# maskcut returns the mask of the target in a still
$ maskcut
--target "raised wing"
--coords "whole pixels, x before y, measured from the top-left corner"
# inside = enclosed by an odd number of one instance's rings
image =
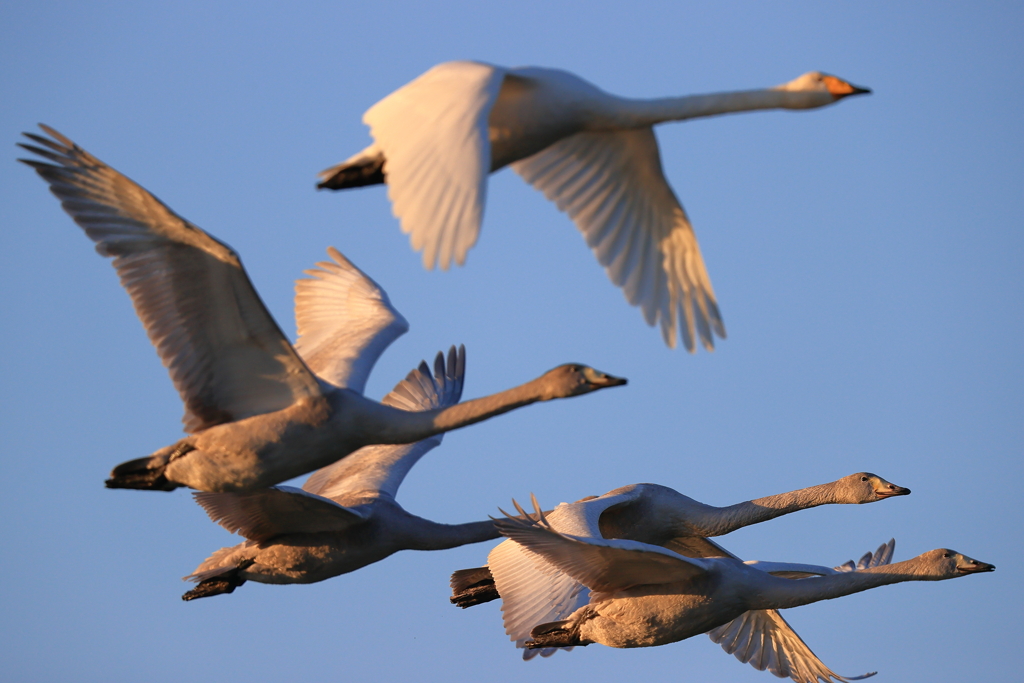
[[[375,363],[386,348],[409,329],[408,322],[392,305],[386,292],[374,281],[350,262],[334,247],[327,249],[332,261],[316,263],[316,268],[304,271],[312,277],[296,281],[295,311],[299,338],[294,346],[312,371],[325,381],[363,393],[367,379]]]
[[[488,566],[502,601],[503,621],[507,635],[521,648],[536,625],[565,619],[588,601],[590,592],[585,586],[540,555],[511,540],[507,540],[494,548],[488,556]],[[570,504],[562,503],[545,517],[553,530],[578,536],[600,536],[600,517],[605,511],[635,502],[638,490],[632,489],[622,493],[589,498]],[[523,659],[528,660],[538,655],[549,656],[559,648],[523,649]]]
[[[21,159],[35,169],[61,201],[64,209],[95,243],[98,254],[113,257],[114,266],[146,330],[185,405],[184,425],[187,432],[197,432],[211,426],[281,409],[302,398],[319,394],[319,384],[286,339],[254,290],[235,252],[175,213],[153,195],[49,127],[40,126],[52,139],[27,133],[27,137],[48,149],[22,143],[23,148],[57,164]]]
[[[683,209],[664,177],[657,142],[651,127],[611,132],[585,132],[570,136],[525,159],[511,164],[515,171],[571,217],[614,284],[622,288],[629,303],[641,307],[647,324],[659,323],[665,343],[675,348],[678,328],[686,348],[693,352],[697,334],[707,350],[714,349],[713,333],[725,339],[726,332],[693,229]]]
[[[495,525],[502,534],[540,555],[553,565],[593,591],[610,592],[627,589],[633,586],[681,582],[697,577],[706,571],[701,560],[690,560],[663,548],[630,540],[571,536],[552,530],[534,498],[535,517],[531,517],[516,504],[517,509],[525,520],[509,516],[495,521]]]
[[[808,683],[859,680],[873,676],[876,671],[854,677],[840,676],[827,667],[795,632],[777,610],[757,610],[747,612],[736,619],[709,632],[709,637],[742,662],[749,663],[760,671],[767,669],[779,677],[790,677],[798,683]],[[859,570],[890,563],[894,549],[894,539],[872,552],[866,553],[856,565],[851,561],[834,568],[788,563],[760,562],[747,562],[747,564],[780,577],[797,579]]]
[[[245,493],[224,493],[194,492],[193,496],[198,504],[202,506],[212,520],[232,533],[237,533],[252,541],[261,542],[282,534],[342,531],[365,520],[365,515],[353,508],[346,508],[329,499],[287,486],[278,486]]]
[[[865,553],[856,563],[852,560],[835,567],[831,567],[794,563],[755,561],[746,561],[747,565],[783,578],[798,579],[807,578],[815,576],[824,576],[847,572],[857,571],[890,563],[894,552],[895,539],[890,539],[890,541],[879,546],[874,553],[870,552]]]
[[[505,74],[504,69],[473,62],[462,61],[440,64],[386,97],[369,109],[363,118],[385,159],[384,172],[394,215],[400,219],[402,230],[410,235],[413,249],[422,250],[424,267],[432,269],[437,262],[446,270],[453,261],[461,265],[478,237],[485,203],[487,178],[491,170],[491,154],[488,130],[488,119]]]
[[[422,456],[442,442],[442,433],[413,444],[367,446],[327,467],[314,472],[302,487],[306,492],[339,501],[347,494],[375,489],[394,498],[404,478]],[[428,367],[424,361],[404,379],[383,399],[383,403],[403,410],[419,411],[454,405],[461,399],[465,368],[465,349],[461,345],[457,352],[453,345],[448,352],[447,366],[442,354],[438,353],[435,359],[433,378]]]

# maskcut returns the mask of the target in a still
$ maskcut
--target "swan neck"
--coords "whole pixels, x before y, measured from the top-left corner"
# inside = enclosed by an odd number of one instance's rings
[[[438,550],[449,549],[468,544],[494,540],[501,536],[491,521],[481,521],[451,525],[439,523],[414,516],[410,521],[407,540],[405,545],[408,549],[419,550]]]
[[[653,99],[622,99],[621,104],[623,123],[629,127],[651,126],[659,123],[758,110],[787,108],[791,109],[806,108],[806,94],[773,89],[759,89]]]
[[[702,514],[697,514],[693,523],[700,535],[709,536],[723,535],[749,525],[766,521],[801,510],[821,505],[838,503],[835,483],[831,482],[794,491],[760,498],[730,506],[721,508],[706,506]]]
[[[901,562],[857,571],[797,580],[780,578],[764,574],[754,592],[756,597],[751,603],[751,609],[782,609],[800,606],[820,601],[844,596],[885,585],[909,581],[941,580],[936,576],[928,573],[919,557]]]
[[[547,390],[542,377],[505,391],[442,408],[423,411],[405,411],[388,408],[388,419],[385,425],[386,434],[379,435],[380,443],[411,443],[431,436],[467,426],[533,403],[555,397]]]

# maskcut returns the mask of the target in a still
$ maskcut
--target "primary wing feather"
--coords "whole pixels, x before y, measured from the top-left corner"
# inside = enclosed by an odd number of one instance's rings
[[[651,128],[612,131],[580,132],[556,143],[534,155],[512,164],[515,171],[552,201],[574,221],[613,283],[622,288],[629,303],[640,307],[648,324],[659,324],[666,343],[674,348],[680,331],[686,348],[693,351],[696,336],[709,351],[714,345],[713,333],[725,339],[725,329],[693,229],[682,207],[663,175],[657,142]]]
[[[409,329],[408,322],[392,305],[386,292],[374,281],[345,258],[337,249],[330,247],[327,251],[333,261],[317,262],[316,268],[304,271],[309,277],[296,281],[295,308],[298,336],[295,347],[312,371],[325,381],[363,393],[367,379],[375,363],[386,348]]]
[[[412,444],[367,446],[327,467],[314,472],[303,486],[304,491],[335,500],[341,500],[346,494],[364,491],[377,491],[394,498],[404,478],[419,459],[442,441],[442,433]],[[465,349],[460,346],[457,352],[454,346],[449,351],[446,366],[443,354],[437,353],[434,377],[425,362],[411,372],[383,399],[383,403],[403,410],[420,411],[454,405],[460,401],[465,369]]]
[[[508,517],[494,521],[501,533],[536,553],[593,591],[608,592],[623,590],[632,586],[680,582],[702,574],[705,570],[699,560],[690,560],[658,546],[622,539],[604,539],[597,537],[578,537],[560,533],[547,526],[537,506],[539,520]]]
[[[424,267],[433,268],[438,262],[444,270],[454,261],[461,265],[479,234],[486,194],[487,177],[491,170],[491,153],[488,129],[488,118],[501,86],[506,70],[474,62],[449,62],[435,67],[378,102],[365,113],[363,121],[369,126],[376,145],[385,154],[384,172],[394,215],[400,219],[402,230],[410,235],[413,249],[422,250]]]
[[[280,330],[255,291],[234,251],[178,215],[139,185],[91,155],[48,126],[40,126],[51,138],[25,133],[43,148],[24,144],[20,146],[56,164],[22,159],[46,180],[68,214],[96,244],[97,253],[112,257],[115,269],[185,405],[184,425],[187,432],[196,432],[218,424],[283,409],[299,399],[319,394],[318,384]]]
[[[342,531],[365,520],[365,516],[357,509],[344,507],[333,501],[293,487],[279,486],[243,493],[226,493],[194,492],[193,496],[198,504],[202,506],[212,520],[232,533],[237,533],[252,541],[261,542],[281,534],[312,533]]]
[[[539,624],[562,620],[587,603],[590,592],[584,585],[539,554],[512,540],[507,540],[494,548],[488,556],[488,565],[502,601],[501,611],[506,632],[519,648],[529,639],[532,628]],[[570,504],[562,503],[544,517],[552,528],[560,532],[581,536],[600,535],[599,517],[608,509],[635,501],[637,491],[633,490],[623,494],[606,495]],[[523,659],[530,659],[538,654],[548,656],[554,652],[554,648],[538,649],[523,649]]]

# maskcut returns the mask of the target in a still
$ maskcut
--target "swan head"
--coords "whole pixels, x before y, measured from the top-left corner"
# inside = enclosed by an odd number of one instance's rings
[[[861,472],[842,478],[836,482],[837,498],[843,503],[860,504],[874,502],[896,496],[909,495],[912,490],[894,484],[875,474],[868,472]]]
[[[870,94],[871,89],[854,85],[842,79],[830,74],[815,71],[804,74],[797,78],[773,89],[796,93],[800,93],[804,95],[793,108],[811,108],[823,106],[836,102],[851,95]]]
[[[974,574],[995,571],[995,565],[981,562],[951,549],[941,548],[922,554],[918,559],[923,561],[926,569],[925,575],[935,580],[941,580]]]
[[[617,377],[604,373],[586,365],[571,363],[559,366],[544,374],[541,378],[545,387],[545,399],[572,397],[610,387],[618,386],[627,384],[627,379]]]

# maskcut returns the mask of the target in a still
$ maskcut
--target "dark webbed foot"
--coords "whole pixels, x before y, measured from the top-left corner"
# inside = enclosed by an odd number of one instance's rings
[[[254,564],[254,560],[248,559],[239,563],[237,567],[223,574],[201,581],[196,587],[182,595],[182,600],[186,601],[223,594],[230,594],[238,587],[245,583],[246,579],[240,577],[238,573]]]
[[[452,590],[451,603],[464,609],[476,605],[495,600],[500,597],[488,567],[481,567],[472,569],[460,570],[453,572],[450,583]]]

